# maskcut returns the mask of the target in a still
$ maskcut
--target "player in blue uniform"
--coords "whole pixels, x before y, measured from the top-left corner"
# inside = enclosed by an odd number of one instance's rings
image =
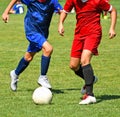
[[[51,88],[51,86],[46,75],[48,70],[51,56],[53,49],[53,48],[49,42],[47,40],[49,33],[49,28],[52,16],[54,12],[56,12],[61,13],[62,7],[59,3],[58,0],[22,0],[20,1],[26,5],[27,5],[27,10],[28,8],[24,21],[25,31],[26,37],[29,42],[29,45],[24,57],[21,58],[18,65],[14,71],[13,69],[10,73],[11,81],[11,85],[10,85],[12,90],[15,91],[17,90],[17,84],[19,75],[24,71],[32,60],[35,54],[41,50],[42,50],[41,63],[41,73],[38,79],[38,83],[43,86],[49,88]],[[18,0],[11,0],[11,1],[5,10],[2,16],[3,21],[6,23],[8,22],[9,18],[9,12],[10,10],[17,1]]]

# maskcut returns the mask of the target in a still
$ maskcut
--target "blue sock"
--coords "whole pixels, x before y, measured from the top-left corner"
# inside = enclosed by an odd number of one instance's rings
[[[47,72],[49,67],[50,59],[52,57],[47,57],[43,55],[42,54],[41,61],[41,75],[46,75]]]
[[[24,59],[24,56],[20,61],[15,71],[15,74],[18,75],[24,71],[29,64],[29,62]]]

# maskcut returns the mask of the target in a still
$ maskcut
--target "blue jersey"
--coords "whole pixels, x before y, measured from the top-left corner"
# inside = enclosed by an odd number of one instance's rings
[[[46,39],[48,36],[49,31],[49,27],[53,13],[59,11],[57,10],[62,9],[61,5],[58,2],[58,0],[46,0],[46,2],[38,2],[41,0],[22,0],[20,1],[27,5],[28,10],[26,15],[25,18],[24,22],[25,24],[25,30],[26,34],[37,33],[37,32],[40,33],[40,34],[45,36]]]

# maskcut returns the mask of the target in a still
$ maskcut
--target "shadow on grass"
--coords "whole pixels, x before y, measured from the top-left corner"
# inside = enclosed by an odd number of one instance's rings
[[[71,91],[76,90],[81,90],[78,88],[71,88],[67,89],[51,89],[52,92],[56,94],[64,93],[65,90]]]
[[[120,95],[102,95],[97,97],[97,101],[98,103],[104,101],[109,100],[113,100],[120,99]]]
[[[97,98],[97,103],[104,101],[111,100],[113,100],[120,99],[120,95],[103,95],[95,97]],[[51,89],[51,91],[55,94],[62,94],[66,92],[64,91],[68,91],[79,90],[80,92],[80,88],[69,88],[67,89]],[[33,92],[35,90],[31,89],[26,90],[29,91]]]

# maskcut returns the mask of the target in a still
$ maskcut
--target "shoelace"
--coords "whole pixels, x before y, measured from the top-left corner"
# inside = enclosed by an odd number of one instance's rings
[[[48,78],[45,77],[45,82],[49,83]]]

